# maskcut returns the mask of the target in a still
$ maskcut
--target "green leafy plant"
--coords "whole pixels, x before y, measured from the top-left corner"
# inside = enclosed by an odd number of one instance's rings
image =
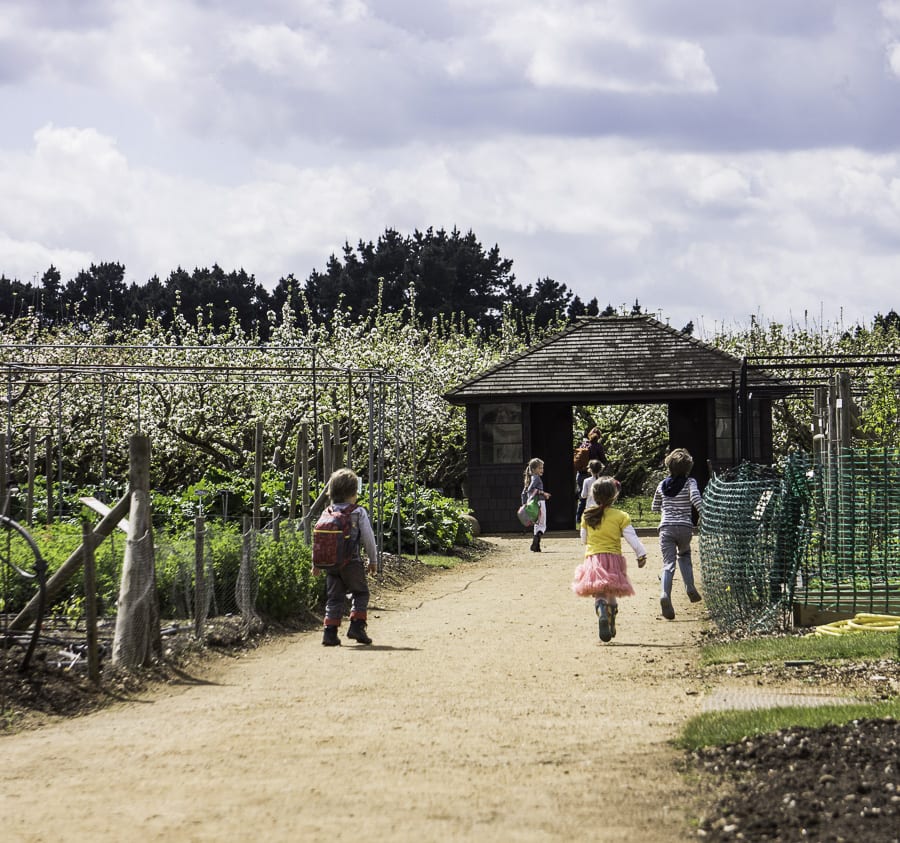
[[[278,542],[270,535],[262,537],[257,548],[256,558],[259,581],[256,609],[262,616],[275,620],[283,620],[295,616],[314,605],[319,596],[318,584],[312,576],[310,551],[301,534],[288,531],[282,533]]]
[[[384,533],[383,546],[389,552],[413,552],[417,542],[419,552],[447,552],[456,544],[470,544],[472,540],[472,528],[468,518],[469,512],[465,502],[444,496],[436,490],[419,488],[414,491],[402,486],[398,497],[396,484],[389,482],[385,484],[383,517]],[[398,518],[400,527],[400,547],[398,548],[397,532]]]

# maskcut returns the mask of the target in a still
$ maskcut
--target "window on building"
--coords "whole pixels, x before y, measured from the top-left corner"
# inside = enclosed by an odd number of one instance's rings
[[[485,404],[479,406],[479,425],[480,437],[479,444],[480,464],[522,463],[524,458],[523,439],[522,408],[521,404]]]
[[[732,461],[734,457],[734,423],[731,397],[720,397],[715,399],[715,456],[718,461]]]

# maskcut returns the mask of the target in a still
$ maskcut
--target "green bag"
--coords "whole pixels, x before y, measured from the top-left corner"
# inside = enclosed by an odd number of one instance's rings
[[[524,527],[530,527],[537,521],[540,511],[538,500],[535,498],[531,498],[517,510],[517,517]]]

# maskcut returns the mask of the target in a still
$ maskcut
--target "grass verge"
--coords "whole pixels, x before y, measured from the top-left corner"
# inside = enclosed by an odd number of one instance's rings
[[[830,705],[811,707],[783,707],[767,709],[737,710],[704,713],[689,720],[675,744],[682,749],[693,750],[706,746],[719,746],[738,742],[748,737],[777,731],[784,728],[801,727],[817,728],[829,725],[838,725],[861,719],[893,718],[900,719],[900,697],[889,701],[867,704]]]
[[[701,665],[708,666],[741,662],[752,665],[795,660],[863,660],[888,658],[897,656],[897,637],[895,633],[879,632],[863,632],[839,636],[796,636],[777,638],[758,638],[706,645],[701,654]]]
[[[707,712],[690,719],[674,742],[680,749],[693,750],[706,746],[719,746],[737,742],[745,738],[794,727],[819,728],[828,725],[840,725],[854,720],[890,717],[900,719],[900,697],[885,701],[809,707],[785,707]],[[796,636],[777,638],[759,638],[706,645],[702,650],[700,662],[705,666],[740,663],[753,666],[795,661],[865,661],[897,657],[897,635],[890,633],[858,633],[838,637]]]
[[[463,560],[457,556],[437,554],[421,554],[417,557],[420,563],[429,567],[448,569],[453,568]]]

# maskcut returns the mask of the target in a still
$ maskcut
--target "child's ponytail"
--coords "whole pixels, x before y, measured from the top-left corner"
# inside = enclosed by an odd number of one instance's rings
[[[531,477],[539,467],[543,465],[543,461],[539,458],[532,458],[526,466],[524,474],[524,485],[526,488],[529,486]]]
[[[595,504],[586,509],[583,516],[586,524],[590,527],[597,527],[602,521],[605,510],[613,504],[619,495],[621,487],[619,481],[612,477],[607,476],[597,478],[591,487],[591,495]]]

